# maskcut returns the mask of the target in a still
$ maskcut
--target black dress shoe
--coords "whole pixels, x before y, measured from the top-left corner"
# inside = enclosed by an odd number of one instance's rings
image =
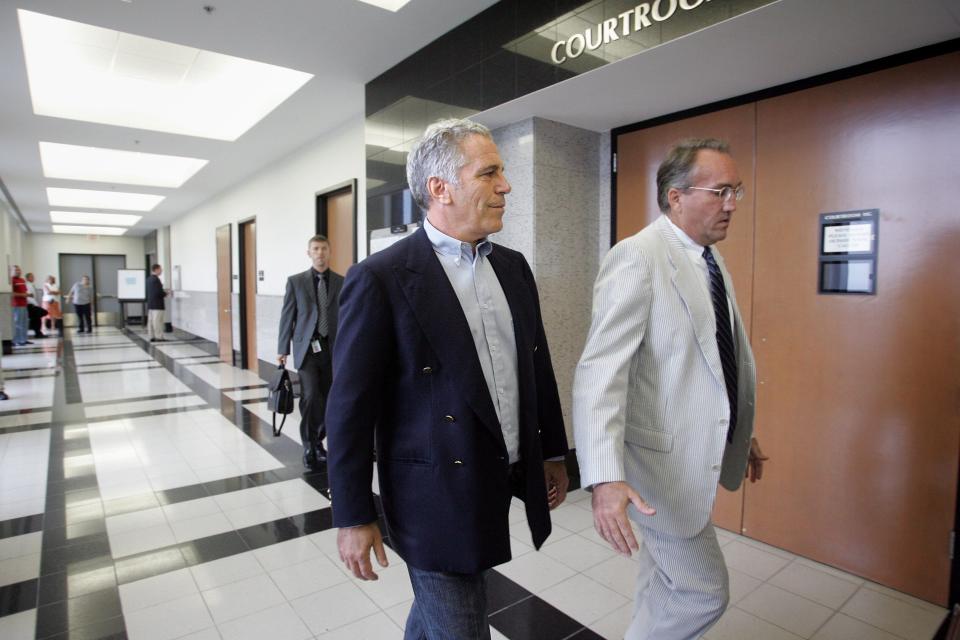
[[[316,454],[316,458],[318,462],[327,463],[327,452],[321,444],[317,449]]]
[[[314,454],[309,447],[305,447],[303,454],[303,458],[302,458],[304,467],[307,469],[313,470],[317,463]]]
[[[4,391],[0,391],[0,401],[4,401],[9,399],[9,397]]]

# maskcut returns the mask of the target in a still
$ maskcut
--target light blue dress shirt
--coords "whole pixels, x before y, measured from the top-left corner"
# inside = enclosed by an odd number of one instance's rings
[[[483,374],[500,424],[510,463],[519,461],[519,395],[516,344],[511,311],[499,281],[488,259],[493,246],[487,239],[478,243],[475,250],[471,243],[460,241],[441,232],[425,218],[424,229],[459,301],[469,326]]]

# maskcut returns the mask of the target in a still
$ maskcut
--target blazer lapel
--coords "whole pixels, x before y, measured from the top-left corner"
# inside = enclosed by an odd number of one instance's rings
[[[467,401],[483,423],[499,442],[503,442],[502,431],[483,375],[470,329],[458,299],[442,267],[426,234],[421,227],[410,240],[406,264],[394,269],[401,287],[427,339],[449,378],[454,379],[457,390]]]
[[[676,235],[664,215],[658,221],[659,230],[666,244],[669,259],[674,269],[672,280],[689,314],[696,337],[709,368],[719,383],[725,385],[715,332],[716,322],[711,300],[705,293],[692,264],[690,262],[683,243]]]

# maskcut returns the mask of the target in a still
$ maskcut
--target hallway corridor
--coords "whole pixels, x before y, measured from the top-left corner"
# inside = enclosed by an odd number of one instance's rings
[[[296,413],[289,416],[281,438],[272,437],[266,405],[266,383],[253,373],[219,362],[215,344],[181,333],[169,342],[150,344],[142,333],[99,327],[94,334],[42,340],[3,358],[9,400],[0,405],[0,639],[13,640],[40,638],[222,639],[399,639],[412,596],[403,562],[393,554],[378,582],[361,583],[346,575],[337,554],[325,473],[303,471]],[[944,609],[726,531],[719,531],[731,578],[731,607],[707,637],[713,640],[929,640],[944,617]],[[494,639],[545,640],[621,638],[631,612],[636,562],[616,556],[593,530],[589,494],[577,489],[554,514],[554,533],[540,553],[533,553],[521,506],[511,507],[514,560],[489,573],[489,610]]]

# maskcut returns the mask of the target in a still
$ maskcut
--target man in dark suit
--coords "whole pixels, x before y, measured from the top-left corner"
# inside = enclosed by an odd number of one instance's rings
[[[485,127],[460,119],[432,124],[408,156],[407,175],[414,198],[427,215],[422,229],[353,267],[344,286],[334,381],[326,417],[331,454],[328,468],[340,557],[358,579],[377,579],[369,557],[373,549],[381,566],[387,566],[371,485],[374,443],[383,509],[390,543],[406,562],[415,597],[406,625],[406,638],[487,638],[485,571],[511,558],[508,516],[512,493],[524,499],[533,541],[538,549],[551,531],[549,511],[564,500],[568,482],[563,458],[568,451],[559,398],[543,327],[535,280],[522,254],[490,242],[487,236],[501,230],[506,195],[510,190],[496,146]]]
[[[163,336],[164,322],[165,298],[167,294],[163,287],[160,277],[163,268],[158,264],[153,264],[151,270],[151,274],[146,281],[146,297],[148,313],[148,335],[150,342],[165,341]]]
[[[324,417],[332,373],[332,351],[336,340],[338,317],[338,299],[343,282],[343,277],[329,269],[330,243],[324,235],[316,235],[309,240],[307,254],[312,263],[311,268],[288,278],[281,314],[278,344],[278,364],[285,366],[292,339],[294,363],[299,377],[301,393],[299,409],[301,415],[300,434],[304,449],[303,461],[306,467],[313,468],[317,463],[326,462]]]

